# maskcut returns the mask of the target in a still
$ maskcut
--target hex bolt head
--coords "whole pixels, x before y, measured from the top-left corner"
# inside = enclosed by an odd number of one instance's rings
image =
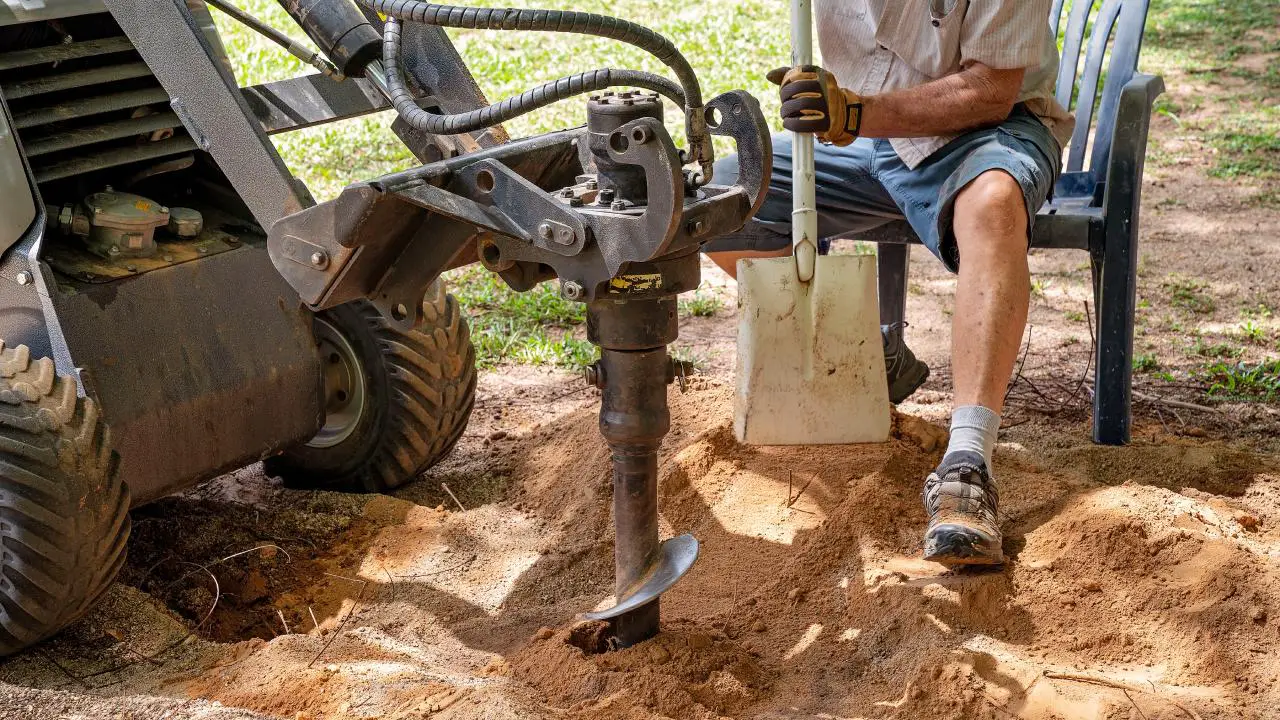
[[[565,198],[572,198],[574,195],[573,188],[566,187],[559,192],[560,197]]]
[[[582,299],[585,295],[585,288],[580,284],[574,281],[563,281],[561,284],[561,293],[563,298],[567,300],[575,301]]]
[[[29,285],[33,281],[33,275],[28,271],[21,271],[16,276],[16,282],[21,286]]]
[[[582,207],[584,203],[582,199],[578,197],[574,197],[569,199],[569,206],[575,208]]]
[[[610,209],[614,211],[622,211],[626,210],[626,205],[625,201],[620,200],[616,200],[611,204]]]
[[[612,203],[616,196],[616,192],[614,188],[607,188],[600,190],[598,198],[599,205],[608,205]]]
[[[584,378],[587,384],[591,386],[603,389],[605,385],[605,377],[603,368],[598,361],[588,365],[584,369]]]
[[[591,190],[596,190],[598,187],[598,181],[594,179],[590,179],[585,182],[586,189]]]
[[[542,238],[548,240],[553,239],[554,231],[550,224],[546,223],[543,223],[538,226],[538,235]]]
[[[112,245],[108,251],[110,255],[116,255],[120,253],[120,249],[117,245]]]
[[[317,251],[311,254],[310,259],[311,264],[318,269],[324,269],[329,264],[329,257],[324,251]]]

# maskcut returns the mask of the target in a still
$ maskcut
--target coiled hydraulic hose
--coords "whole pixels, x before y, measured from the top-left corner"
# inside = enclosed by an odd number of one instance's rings
[[[650,53],[672,69],[683,90],[686,127],[691,159],[700,165],[703,183],[711,179],[714,156],[705,118],[700,84],[689,63],[670,40],[643,26],[613,17],[583,12],[527,9],[479,8],[444,5],[414,0],[360,0],[363,4],[388,17],[384,33],[384,60],[390,85],[403,92],[392,98],[393,105],[408,123],[424,131],[439,134],[449,132],[458,133],[490,126],[566,97],[614,85],[632,85],[658,91],[672,98],[671,87],[658,86],[659,76],[633,71],[606,70],[583,73],[552,82],[486,108],[456,115],[436,115],[418,108],[402,82],[399,56],[399,20],[452,28],[565,32],[599,36],[632,44]],[[432,130],[428,125],[459,128],[451,130]],[[431,117],[445,119],[446,125],[442,126]]]
[[[631,86],[657,91],[683,107],[686,99],[680,87],[670,80],[650,73],[630,70],[602,69],[575,74],[539,86],[487,107],[463,113],[442,115],[421,109],[406,86],[398,62],[401,41],[398,21],[390,17],[385,25],[383,55],[383,63],[389,70],[386,78],[390,101],[399,114],[413,127],[432,134],[456,134],[475,131],[494,126],[531,111],[572,96],[616,86]]]

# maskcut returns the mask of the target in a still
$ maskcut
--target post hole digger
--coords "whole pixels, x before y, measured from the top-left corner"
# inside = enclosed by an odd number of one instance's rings
[[[279,31],[273,37],[322,72],[247,88],[237,87],[203,2],[180,0],[62,0],[31,9],[6,1],[0,5],[0,236],[3,246],[0,376],[0,512],[17,555],[5,559],[0,596],[0,653],[12,652],[48,636],[83,613],[111,582],[123,559],[129,508],[258,459],[290,485],[381,492],[408,481],[449,451],[466,425],[475,389],[474,357],[464,321],[437,279],[445,270],[479,262],[519,292],[558,278],[563,296],[588,305],[588,338],[602,350],[587,379],[603,390],[600,430],[612,449],[616,548],[616,605],[589,617],[611,621],[616,646],[632,645],[658,631],[658,597],[689,569],[698,546],[688,535],[658,542],[656,451],[669,426],[665,387],[681,372],[665,350],[678,334],[676,296],[699,286],[699,248],[708,240],[741,227],[763,201],[772,159],[767,128],[755,99],[741,90],[704,100],[694,70],[670,41],[632,22],[580,12],[483,9],[394,0],[280,0],[324,56],[322,60]],[[443,27],[592,34],[635,44],[660,58],[677,78],[613,68],[577,73],[492,105],[486,102],[443,31]],[[393,128],[421,165],[349,186],[335,199],[318,204],[286,168],[267,136],[389,108],[398,112]],[[500,123],[539,107],[586,94],[586,126],[508,142]],[[743,168],[735,184],[715,184],[711,135],[732,140]],[[687,148],[681,150],[662,123],[664,98],[682,108]]]

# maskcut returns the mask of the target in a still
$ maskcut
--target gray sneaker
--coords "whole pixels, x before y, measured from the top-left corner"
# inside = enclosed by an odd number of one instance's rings
[[[903,338],[903,329],[906,323],[896,323],[892,325],[881,326],[887,377],[891,402],[896,405],[907,399],[926,382],[930,373],[927,364],[917,359],[913,352],[907,347]]]
[[[945,457],[937,470],[927,478],[922,498],[931,519],[925,536],[924,559],[950,566],[969,565],[997,565],[1003,563],[1002,538],[998,521],[998,488],[981,455],[971,452],[956,452]]]

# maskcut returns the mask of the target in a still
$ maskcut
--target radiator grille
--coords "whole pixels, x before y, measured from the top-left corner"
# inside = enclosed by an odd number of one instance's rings
[[[41,185],[132,165],[143,166],[190,153],[197,147],[169,106],[169,97],[108,13],[76,25],[92,27],[92,37],[83,38],[36,28],[27,36],[36,39],[18,49],[0,50],[0,88],[13,116],[15,131]]]

